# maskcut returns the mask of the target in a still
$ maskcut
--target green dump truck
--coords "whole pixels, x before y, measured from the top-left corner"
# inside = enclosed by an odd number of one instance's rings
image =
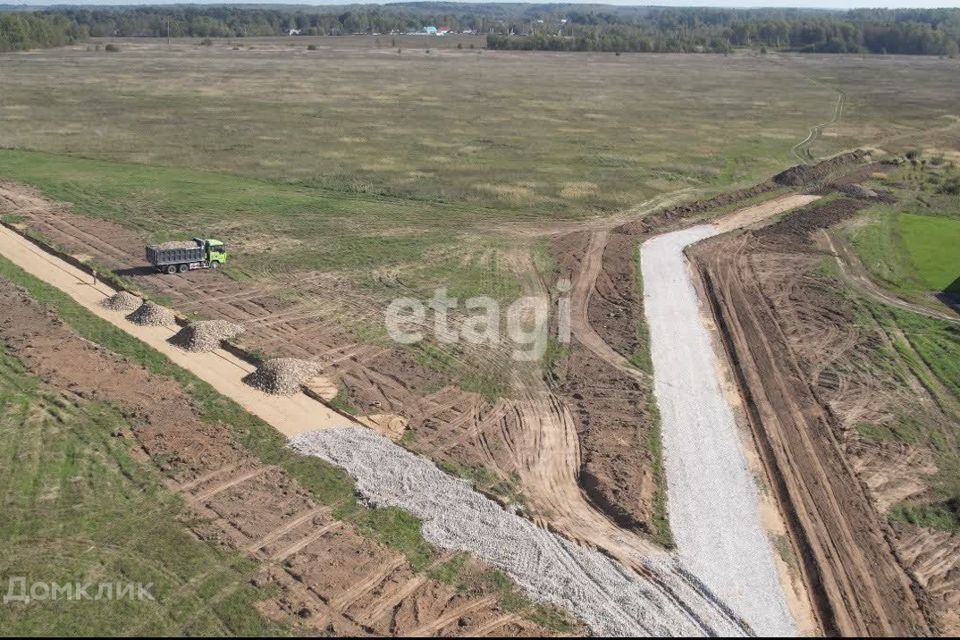
[[[146,246],[146,260],[160,272],[171,274],[198,269],[216,269],[226,262],[227,258],[226,248],[223,242],[213,239],[194,238],[190,241],[176,241]]]

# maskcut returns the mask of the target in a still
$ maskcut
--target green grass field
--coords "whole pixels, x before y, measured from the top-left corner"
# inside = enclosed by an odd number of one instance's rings
[[[853,226],[850,235],[853,245],[868,271],[879,281],[893,290],[919,301],[928,301],[928,294],[944,291],[951,293],[960,292],[960,200],[944,188],[960,176],[960,171],[952,161],[924,159],[916,166],[907,165],[874,184],[879,188],[892,190],[898,199],[897,204],[872,207],[865,215],[865,224]]]
[[[960,292],[960,219],[936,217],[908,214],[900,214],[898,221],[905,249],[920,281],[931,291],[941,291]]]
[[[8,595],[11,578],[21,576],[27,583],[88,584],[90,600],[64,599],[4,603],[0,608],[0,627],[9,635],[252,635],[281,633],[285,630],[262,619],[252,604],[270,594],[249,584],[255,566],[245,558],[193,538],[180,520],[186,516],[181,499],[163,488],[156,468],[132,460],[126,441],[111,434],[126,423],[119,410],[107,404],[69,399],[25,372],[19,362],[0,350],[0,473],[2,478],[3,514],[0,518],[0,589]],[[95,600],[99,583],[151,585],[152,599]]]

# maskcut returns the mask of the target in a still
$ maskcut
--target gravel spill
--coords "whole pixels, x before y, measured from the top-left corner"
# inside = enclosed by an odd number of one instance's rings
[[[773,558],[773,548],[760,522],[758,488],[743,453],[734,416],[720,385],[717,361],[683,251],[686,246],[718,233],[715,226],[702,225],[649,239],[641,246],[641,265],[644,288],[644,311],[649,326],[654,376],[654,389],[662,420],[662,432],[670,524],[680,557],[693,573],[724,600],[762,636],[796,635],[795,629]]]
[[[257,389],[273,395],[292,395],[300,391],[302,385],[310,379],[319,375],[322,369],[319,364],[308,361],[292,358],[276,358],[266,362],[255,371],[244,378],[244,382]]]
[[[137,309],[143,304],[143,300],[139,297],[126,291],[120,291],[100,302],[102,306],[110,310],[131,312]]]
[[[231,339],[242,334],[244,330],[242,326],[223,320],[196,321],[181,329],[170,341],[170,342],[188,351],[195,352],[209,352],[218,349],[222,341]]]
[[[342,427],[304,433],[291,440],[291,446],[304,454],[319,457],[343,468],[355,479],[358,492],[372,506],[398,506],[422,520],[424,537],[433,544],[449,550],[466,551],[501,568],[532,597],[570,611],[599,635],[627,636],[648,635],[744,635],[745,628],[670,556],[646,560],[646,576],[637,574],[598,551],[580,547],[508,511],[474,491],[467,483],[442,472],[432,463],[409,452],[376,433],[362,428]]]
[[[127,316],[127,319],[136,324],[150,326],[171,326],[175,324],[175,315],[173,311],[150,301],[146,301],[132,313]]]

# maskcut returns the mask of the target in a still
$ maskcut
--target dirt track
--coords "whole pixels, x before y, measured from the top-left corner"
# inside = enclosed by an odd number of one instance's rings
[[[787,517],[792,537],[799,551],[803,573],[825,632],[832,634],[857,635],[929,634],[930,628],[912,582],[897,561],[886,530],[864,490],[850,468],[836,440],[834,418],[808,383],[777,321],[781,308],[764,292],[755,250],[760,241],[796,250],[812,232],[852,214],[861,204],[839,201],[812,213],[796,212],[784,222],[754,234],[737,235],[711,240],[691,252],[701,273],[748,406],[751,425],[770,478],[777,480],[773,488]]]
[[[350,424],[350,420],[301,393],[289,398],[272,396],[255,390],[242,382],[242,378],[255,370],[253,366],[222,350],[209,353],[186,353],[167,342],[176,332],[175,328],[159,326],[141,326],[125,320],[123,313],[106,310],[99,304],[104,298],[114,294],[115,290],[102,282],[94,283],[88,274],[41,250],[19,235],[0,225],[0,253],[31,274],[65,292],[91,312],[136,337],[162,353],[176,363],[206,380],[220,392],[271,424],[287,436],[323,427]]]

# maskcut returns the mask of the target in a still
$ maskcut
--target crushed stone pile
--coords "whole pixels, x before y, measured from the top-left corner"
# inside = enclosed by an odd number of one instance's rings
[[[196,321],[181,329],[170,341],[174,344],[188,351],[197,352],[208,352],[213,351],[220,347],[221,341],[230,339],[242,334],[245,330],[242,326],[223,320]]]
[[[473,490],[468,483],[442,472],[432,463],[408,451],[366,428],[340,427],[304,433],[290,440],[291,447],[303,454],[318,457],[345,469],[356,480],[356,490],[370,505],[402,508],[423,521],[422,533],[428,541],[444,549],[468,552],[501,568],[535,600],[552,604],[572,613],[600,636],[703,635],[743,636],[748,633],[745,626],[673,557],[665,554],[633,559],[644,566],[644,576],[631,570],[599,551],[579,546],[507,510]]]
[[[170,241],[158,244],[157,246],[162,249],[188,249],[197,247],[197,243],[191,240],[192,241]]]
[[[127,319],[136,324],[148,326],[171,326],[175,324],[175,314],[169,309],[150,301],[146,301],[138,308],[134,312],[127,316]]]
[[[120,291],[108,297],[101,301],[101,305],[106,308],[115,311],[122,311],[131,312],[137,309],[143,304],[143,300],[139,297],[127,291]]]
[[[321,365],[309,361],[293,358],[276,358],[266,362],[255,371],[244,378],[244,382],[257,389],[275,395],[292,395],[300,391],[303,384],[309,380],[319,375],[322,369]]]

